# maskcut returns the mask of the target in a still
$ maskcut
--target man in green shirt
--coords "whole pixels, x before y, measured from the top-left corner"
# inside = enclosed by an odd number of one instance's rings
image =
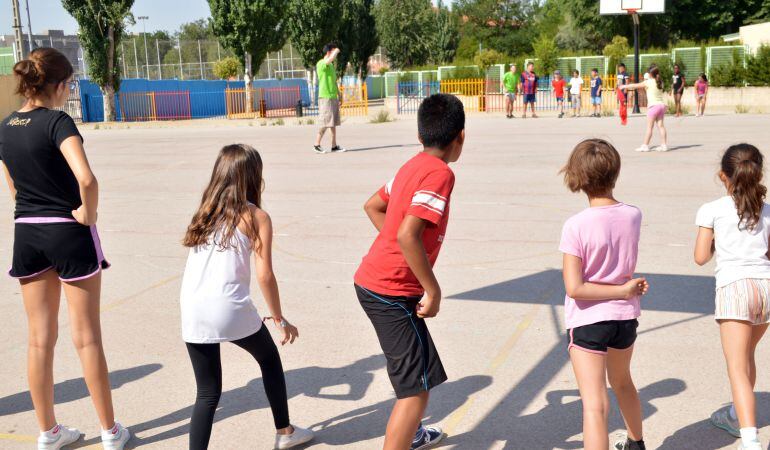
[[[506,98],[506,118],[514,118],[513,111],[520,76],[516,69],[516,65],[511,62],[509,72],[506,73],[503,78],[503,86]]]
[[[336,127],[340,125],[340,109],[339,92],[337,84],[336,68],[333,63],[340,51],[338,47],[334,44],[330,43],[323,48],[325,54],[324,58],[318,61],[316,66],[316,70],[318,81],[318,108],[321,127],[317,136],[314,147],[314,151],[318,153],[325,153],[325,151],[321,146],[321,140],[327,128],[331,130],[332,141],[331,152],[343,152],[346,150],[336,143]]]

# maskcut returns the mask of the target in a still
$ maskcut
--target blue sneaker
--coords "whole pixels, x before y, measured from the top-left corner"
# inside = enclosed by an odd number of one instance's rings
[[[732,419],[730,412],[731,406],[726,406],[714,412],[710,418],[712,425],[725,431],[737,438],[741,437],[739,424],[737,419]]]
[[[431,448],[437,444],[446,436],[441,428],[431,426],[425,427],[421,425],[417,431],[411,446],[411,450],[419,450]]]

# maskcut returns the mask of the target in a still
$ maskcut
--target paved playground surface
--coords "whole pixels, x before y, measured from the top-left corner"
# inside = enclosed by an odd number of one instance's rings
[[[733,449],[737,440],[707,424],[710,413],[731,399],[717,329],[713,319],[713,264],[700,268],[691,261],[695,212],[702,203],[723,194],[715,175],[721,151],[729,144],[748,140],[770,155],[768,116],[731,114],[668,119],[671,153],[635,154],[643,129],[643,117],[633,117],[625,128],[614,118],[509,120],[470,113],[465,152],[454,168],[457,177],[448,236],[436,269],[445,296],[439,316],[428,322],[450,379],[434,391],[425,422],[441,424],[449,434],[444,449],[581,449],[581,411],[562,324],[563,292],[558,245],[562,221],[588,204],[583,196],[568,193],[557,173],[574,144],[583,137],[609,138],[622,153],[623,167],[616,194],[620,200],[639,206],[644,214],[638,272],[649,276],[651,291],[644,301],[633,371],[643,401],[647,447],[674,450]],[[274,257],[286,317],[300,328],[300,341],[282,349],[293,422],[316,430],[315,448],[375,449],[381,446],[385,423],[394,400],[374,331],[359,306],[352,287],[352,275],[376,234],[362,211],[363,202],[417,150],[415,116],[384,124],[344,123],[338,134],[349,153],[317,155],[310,150],[316,126],[233,127],[217,123],[187,127],[84,130],[86,147],[101,186],[100,232],[105,253],[114,266],[104,274],[103,327],[118,419],[135,433],[131,448],[186,449],[186,433],[196,386],[180,334],[178,292],[187,251],[179,243],[206,183],[218,149],[226,143],[245,142],[259,148],[265,161],[265,207],[272,215],[276,233]],[[6,278],[0,285],[0,449],[32,448],[37,429],[26,386],[24,313],[17,283]],[[235,346],[223,346],[224,392],[214,427],[211,449],[265,448],[272,446],[272,422],[255,361]],[[86,432],[85,446],[97,444],[98,426],[68,334],[66,311],[63,307],[55,372],[58,420]],[[758,416],[762,441],[770,441],[770,347],[766,341],[759,349]],[[10,262],[12,237],[11,204],[5,187],[1,193],[0,261]],[[623,427],[617,410],[610,420],[615,434]],[[254,285],[254,295],[261,312],[267,312]]]

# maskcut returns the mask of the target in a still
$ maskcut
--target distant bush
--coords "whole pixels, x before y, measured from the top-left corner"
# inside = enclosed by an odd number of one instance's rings
[[[751,55],[747,60],[746,69],[746,82],[752,86],[766,86],[770,85],[770,45],[761,45],[758,49],[755,55]]]
[[[220,79],[228,79],[233,78],[238,76],[241,68],[240,62],[236,58],[232,57],[227,57],[223,59],[214,63],[213,72],[216,77]]]
[[[480,69],[478,67],[468,66],[460,66],[445,71],[442,75],[442,79],[461,79],[480,78],[482,77]]]
[[[478,51],[474,57],[474,62],[480,69],[482,73],[486,73],[486,71],[491,65],[499,64],[504,62],[504,55],[497,51],[492,49],[485,49]]]

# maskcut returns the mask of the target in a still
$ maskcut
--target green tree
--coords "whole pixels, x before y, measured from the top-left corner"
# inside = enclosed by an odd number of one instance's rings
[[[461,31],[462,37],[471,36],[485,48],[492,48],[504,54],[521,54],[531,52],[532,26],[536,2],[526,0],[455,0],[453,8],[463,20]]]
[[[433,34],[434,16],[433,8],[430,0],[378,0],[375,6],[376,27],[382,45],[385,49],[393,67],[401,69],[410,66],[423,65],[429,60]]]
[[[208,0],[212,17],[212,28],[223,46],[232,50],[244,67],[244,79],[246,86],[246,102],[248,110],[252,107],[251,92],[252,74],[257,71],[269,52],[279,50],[285,42],[284,19],[284,2],[280,0],[255,0],[251,1],[235,0]]]
[[[625,57],[632,52],[632,50],[626,37],[622,36],[615,36],[610,44],[607,44],[604,48],[602,52],[603,55],[609,58],[608,67],[613,70],[622,60]]]
[[[549,74],[556,69],[558,61],[558,49],[553,38],[543,35],[535,41],[533,45],[534,55],[538,60],[539,70],[544,74]]]
[[[482,74],[486,73],[488,68],[495,64],[499,64],[504,62],[504,55],[497,51],[492,49],[483,49],[476,53],[474,58],[474,62],[479,68]]]
[[[430,45],[430,60],[436,64],[447,64],[454,59],[460,40],[458,27],[455,17],[442,0],[438,0],[436,8],[434,22],[434,29],[433,38]]]
[[[770,45],[762,45],[757,49],[756,54],[750,55],[747,59],[747,67],[746,80],[749,85],[756,86],[766,86],[770,85]]]
[[[337,58],[337,68],[338,76],[343,76],[349,63],[359,80],[364,80],[368,72],[368,65],[369,59],[376,51],[379,44],[379,40],[375,28],[375,19],[373,15],[373,8],[374,0],[342,0],[342,16],[339,28],[340,53]]]
[[[217,78],[226,80],[237,77],[239,73],[241,65],[237,59],[233,57],[226,57],[219,61],[214,64],[213,70],[214,74]]]
[[[104,121],[115,121],[115,106],[114,101],[115,93],[120,89],[120,70],[118,64],[118,58],[120,51],[120,44],[127,24],[133,23],[133,17],[130,11],[135,0],[63,0],[62,4],[67,11],[78,23],[79,27],[78,36],[88,62],[88,73],[92,80],[99,86],[103,95],[104,115]]]

